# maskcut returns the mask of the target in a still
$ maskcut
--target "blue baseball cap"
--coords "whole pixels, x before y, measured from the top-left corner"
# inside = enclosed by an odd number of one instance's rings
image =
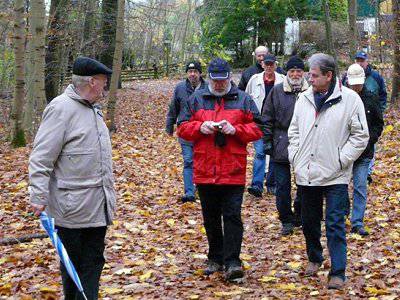
[[[277,61],[275,56],[271,54],[268,54],[264,56],[264,60],[263,58],[264,63],[275,63]]]
[[[208,71],[210,79],[215,80],[224,80],[228,79],[231,71],[231,69],[228,63],[228,62],[221,58],[214,58],[210,63],[208,67]]]
[[[368,56],[366,52],[362,51],[358,51],[355,56],[355,59],[368,59]]]

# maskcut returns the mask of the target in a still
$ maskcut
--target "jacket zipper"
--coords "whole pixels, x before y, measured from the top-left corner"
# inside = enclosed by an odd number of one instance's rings
[[[340,157],[340,150],[338,146],[338,158],[340,166],[341,171],[342,169],[342,163]]]

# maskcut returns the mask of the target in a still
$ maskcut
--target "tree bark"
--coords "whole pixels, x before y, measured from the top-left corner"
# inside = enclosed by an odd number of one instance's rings
[[[95,49],[94,45],[95,41],[94,33],[96,25],[96,19],[95,14],[97,10],[98,0],[86,0],[85,3],[85,15],[83,32],[80,49],[80,52],[82,55],[94,58],[95,56]]]
[[[27,131],[33,136],[37,130],[40,118],[46,105],[45,84],[44,80],[45,76],[45,5],[43,0],[38,0],[34,1],[31,1],[30,20],[30,26],[29,30],[31,37],[29,44],[29,54],[30,60],[27,65],[28,74],[29,78],[27,86],[27,102],[25,110],[24,121]]]
[[[124,45],[123,41],[124,33],[124,18],[125,4],[125,0],[118,0],[118,12],[116,32],[115,41],[115,48],[113,60],[113,73],[111,78],[109,98],[108,103],[106,120],[110,133],[116,132],[115,119],[115,109],[117,100],[117,96],[118,82],[120,77],[122,61],[122,54]]]
[[[14,96],[11,116],[12,124],[12,147],[21,147],[26,145],[25,134],[23,126],[23,111],[25,92],[24,88],[25,82],[25,74],[24,70],[25,56],[25,20],[24,13],[25,11],[24,0],[16,0],[14,5],[14,43],[15,65],[15,83]]]
[[[392,88],[391,101],[394,106],[398,109],[400,108],[400,5],[399,1],[392,1],[394,18],[393,22],[394,30],[394,46],[393,67]]]
[[[102,37],[102,50],[100,56],[100,61],[108,67],[112,68],[115,46],[116,26],[116,22],[118,7],[118,0],[102,0],[102,23],[101,27]]]
[[[45,89],[47,102],[49,102],[58,95],[60,86],[60,52],[63,41],[66,35],[65,30],[67,12],[70,1],[66,0],[51,0],[48,31],[47,37],[46,62],[46,66]]]
[[[338,69],[337,58],[336,53],[333,42],[332,29],[330,13],[330,9],[329,4],[327,0],[323,0],[322,2],[324,13],[325,11],[325,17],[324,19],[325,23],[326,37],[327,41],[328,53],[333,56],[336,63],[336,72],[337,76],[339,74]]]
[[[348,0],[348,17],[350,34],[349,39],[350,50],[349,54],[352,61],[357,51],[358,37],[358,31],[356,22],[357,18],[357,0]]]
[[[183,62],[185,61],[185,57],[186,41],[187,33],[190,21],[191,10],[192,6],[192,2],[191,0],[187,0],[188,9],[186,18],[184,30],[182,39],[181,56],[181,61]]]

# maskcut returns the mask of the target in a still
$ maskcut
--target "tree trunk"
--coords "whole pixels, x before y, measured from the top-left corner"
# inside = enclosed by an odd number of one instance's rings
[[[30,20],[30,27],[29,29],[31,37],[29,44],[29,54],[30,60],[27,64],[28,75],[29,77],[27,88],[27,103],[25,111],[24,121],[26,129],[29,130],[30,135],[34,135],[38,127],[40,118],[46,105],[45,84],[44,80],[45,76],[45,5],[43,0],[38,0],[34,1],[31,1]]]
[[[348,17],[350,34],[349,39],[350,50],[349,54],[352,61],[357,51],[358,39],[358,31],[356,22],[357,18],[357,0],[348,0]]]
[[[113,60],[113,73],[111,78],[109,98],[108,103],[106,120],[110,133],[116,132],[115,119],[115,108],[117,99],[117,95],[118,83],[121,71],[122,55],[124,45],[123,41],[124,35],[124,18],[125,4],[125,0],[118,0],[118,12],[116,32],[115,41],[115,48]]]
[[[49,102],[58,95],[60,86],[60,52],[61,46],[66,35],[65,30],[67,12],[70,1],[66,0],[51,0],[48,31],[47,37],[46,62],[46,66],[45,89],[47,102]]]
[[[391,101],[394,106],[398,109],[400,108],[400,5],[399,1],[392,1],[393,8],[393,12],[394,18],[393,22],[394,30],[394,48],[393,65],[394,65],[393,69],[392,90]]]
[[[187,0],[188,8],[185,24],[182,41],[181,54],[181,61],[184,62],[185,60],[186,39],[187,35],[188,27],[189,25],[191,12],[192,2],[191,0]]]
[[[96,23],[96,17],[95,15],[98,2],[97,0],[87,0],[85,10],[85,16],[83,32],[80,50],[81,54],[90,57],[94,58],[95,54],[95,49],[93,45],[95,41],[95,37],[93,35]]]
[[[15,64],[15,83],[14,96],[11,116],[12,124],[12,143],[13,147],[20,147],[26,145],[24,129],[22,122],[24,99],[25,94],[24,87],[25,81],[24,77],[25,47],[25,20],[24,15],[25,9],[24,4],[24,0],[15,0],[14,13],[14,42]]]
[[[101,27],[102,39],[102,48],[100,56],[100,61],[108,67],[112,68],[115,46],[116,24],[117,13],[118,7],[118,0],[102,0],[102,23]]]
[[[339,75],[338,68],[336,53],[333,43],[332,30],[330,14],[330,9],[329,4],[327,0],[323,0],[322,2],[324,13],[325,11],[325,15],[324,22],[325,20],[326,37],[327,41],[328,53],[333,56],[336,63],[336,74]]]

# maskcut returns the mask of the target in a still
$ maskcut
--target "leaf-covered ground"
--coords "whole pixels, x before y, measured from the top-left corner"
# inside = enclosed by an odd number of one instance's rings
[[[226,284],[220,274],[207,277],[201,274],[206,257],[207,245],[199,203],[182,205],[177,201],[182,192],[181,172],[182,164],[179,145],[176,138],[167,137],[164,133],[165,112],[176,81],[159,80],[133,83],[121,91],[117,117],[118,131],[113,137],[113,155],[118,196],[118,209],[115,225],[109,228],[105,255],[107,262],[101,280],[101,296],[105,299],[211,299],[219,298],[238,299],[308,299],[313,297],[317,299],[394,299],[400,295],[400,172],[399,168],[400,124],[398,113],[387,113],[385,133],[380,141],[374,178],[374,183],[370,186],[366,220],[371,236],[364,238],[348,234],[348,280],[345,290],[338,292],[326,290],[326,278],[329,268],[329,259],[325,262],[317,278],[303,278],[301,274],[307,262],[303,235],[299,229],[290,237],[279,237],[280,227],[273,197],[266,195],[259,201],[245,193],[243,212],[245,232],[242,250],[242,257],[246,271],[246,282],[240,285]],[[0,300],[13,297],[17,299],[57,299],[61,297],[60,277],[55,252],[48,238],[16,245],[0,246]],[[38,220],[29,215],[27,209],[27,164],[30,147],[12,150],[5,141],[5,129],[0,124],[0,238],[21,236],[26,234],[42,232]],[[249,152],[254,153],[250,145]]]

